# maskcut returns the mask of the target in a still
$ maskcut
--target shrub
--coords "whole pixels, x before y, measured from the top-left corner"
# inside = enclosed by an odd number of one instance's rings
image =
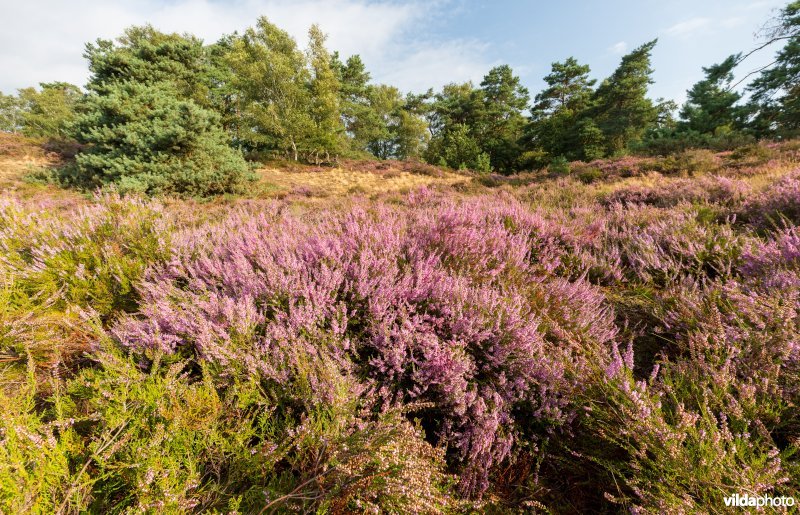
[[[567,159],[562,156],[558,156],[560,157],[553,158],[548,166],[548,172],[554,175],[568,175],[570,172],[570,165]]]
[[[171,353],[184,353],[228,367],[241,367],[281,384],[292,377],[284,368],[328,348],[343,371],[353,368],[364,381],[375,408],[387,409],[420,401],[430,406],[418,414],[428,439],[446,447],[450,464],[459,470],[461,492],[478,495],[487,488],[490,470],[510,456],[522,425],[557,429],[571,419],[570,397],[581,385],[580,372],[591,355],[603,356],[602,349],[615,335],[602,295],[586,283],[547,278],[547,271],[559,267],[561,250],[552,244],[557,230],[511,201],[494,202],[483,199],[462,203],[429,199],[424,192],[411,196],[409,209],[379,207],[372,211],[356,204],[347,215],[326,214],[310,224],[276,214],[247,217],[237,214],[219,226],[185,234],[173,262],[152,271],[140,289],[145,299],[140,318],[128,319],[114,330],[121,343],[136,349],[158,348]],[[322,381],[309,384],[316,399],[332,395]]]
[[[676,179],[669,181],[658,181],[652,186],[637,185],[620,188],[607,195],[602,201],[608,205],[619,203],[627,205],[634,204],[645,204],[665,208],[676,206],[683,202],[714,204],[728,208],[740,207],[751,192],[751,188],[747,182],[722,176],[711,175],[688,179]]]
[[[66,179],[80,186],[92,188],[112,184],[122,193],[168,194],[199,197],[241,191],[248,178],[247,166],[240,154],[229,147],[216,115],[191,101],[179,99],[174,89],[166,84],[152,85],[124,82],[109,87],[100,94],[91,94],[87,99],[86,113],[80,118],[78,140],[87,147],[76,156],[76,165]]]
[[[28,361],[46,373],[50,368],[76,359],[89,348],[94,330],[86,321],[86,313],[96,314],[102,322],[109,322],[121,312],[132,312],[138,307],[138,295],[133,286],[150,263],[164,259],[169,253],[170,229],[159,204],[107,194],[96,198],[90,206],[69,206],[64,214],[9,200],[0,202],[0,275],[3,279],[0,339],[0,352],[9,363],[21,365]]]
[[[603,177],[602,171],[596,168],[587,168],[582,170],[575,174],[577,179],[585,184],[589,184]]]
[[[739,212],[742,220],[751,224],[759,229],[764,229],[780,227],[787,222],[794,224],[800,224],[800,173],[795,172],[782,177],[770,184],[767,188],[757,195],[750,197],[741,208]]]
[[[693,176],[706,174],[716,172],[720,167],[721,163],[719,158],[712,151],[701,149],[690,149],[677,154],[671,155],[657,162],[656,169],[663,174],[672,175],[686,175]]]

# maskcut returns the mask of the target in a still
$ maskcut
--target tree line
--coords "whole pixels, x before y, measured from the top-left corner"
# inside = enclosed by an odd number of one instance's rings
[[[687,102],[679,109],[675,102],[647,97],[653,74],[651,54],[658,40],[647,42],[623,57],[612,75],[598,83],[590,77],[591,69],[572,57],[552,65],[544,90],[532,97],[508,64],[490,69],[479,84],[454,83],[420,94],[404,93],[391,85],[375,84],[358,54],[346,59],[326,47],[324,34],[316,24],[310,28],[306,47],[302,49],[290,35],[263,17],[242,33],[231,34],[208,46],[191,34],[167,34],[150,26],[130,27],[117,41],[99,40],[85,47],[91,77],[84,90],[63,82],[45,83],[0,97],[0,129],[36,137],[77,140],[81,145],[70,180],[92,186],[113,183],[123,191],[204,195],[235,191],[244,187],[248,177],[245,155],[255,159],[280,157],[320,164],[334,162],[339,156],[387,159],[423,159],[435,165],[505,173],[546,166],[556,160],[589,160],[631,152],[664,153],[689,147],[724,148],[746,139],[792,137],[800,133],[800,2],[792,1],[765,28],[763,46],[781,43],[773,63],[751,75],[753,80],[738,92],[733,73],[750,55],[738,53],[704,69],[704,77],[687,92]]]

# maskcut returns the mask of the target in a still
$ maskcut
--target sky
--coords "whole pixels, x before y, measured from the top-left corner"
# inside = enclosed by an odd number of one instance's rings
[[[558,0],[422,0],[400,1],[372,0],[24,0],[0,0],[0,92],[11,93],[19,88],[56,80],[85,85],[89,73],[82,55],[85,43],[101,38],[114,39],[128,26],[149,23],[166,32],[189,32],[210,43],[225,34],[251,27],[262,14],[292,35],[304,48],[309,26],[317,22],[328,36],[328,47],[344,56],[360,54],[375,82],[392,84],[404,91],[420,92],[452,82],[474,81],[476,85],[491,67],[509,63],[533,96],[544,86],[542,79],[550,70],[551,63],[572,56],[592,68],[592,77],[600,80],[611,74],[625,53],[655,37],[659,40],[652,57],[654,72],[649,96],[684,101],[686,90],[703,77],[702,68],[721,61],[731,54],[756,47],[756,32],[789,0]],[[745,61],[738,72],[739,76],[770,62],[776,48],[767,48]]]

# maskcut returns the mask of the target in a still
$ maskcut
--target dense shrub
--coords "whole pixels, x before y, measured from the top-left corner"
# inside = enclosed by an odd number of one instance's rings
[[[714,204],[730,208],[739,207],[751,192],[751,188],[747,182],[722,176],[711,175],[694,178],[682,178],[667,182],[659,181],[652,185],[637,185],[622,187],[607,195],[603,200],[606,204],[622,203],[627,205],[634,204],[645,204],[665,208],[672,207],[684,202]]]
[[[559,266],[559,250],[550,243],[555,230],[511,201],[493,202],[484,199],[462,203],[421,199],[410,211],[376,207],[373,211],[357,205],[346,215],[329,216],[310,224],[273,214],[252,218],[236,215],[219,226],[186,234],[173,262],[151,273],[142,288],[144,303],[141,319],[131,319],[116,329],[117,337],[126,345],[174,352],[189,348],[194,355],[228,366],[241,365],[276,382],[291,381],[292,373],[283,368],[329,347],[343,371],[352,368],[364,381],[376,407],[387,409],[413,401],[431,405],[420,416],[431,440],[446,446],[452,463],[460,463],[461,491],[478,495],[487,488],[489,471],[508,457],[524,424],[556,428],[572,418],[569,402],[589,357],[604,356],[603,348],[615,335],[602,295],[582,281],[570,282],[548,277],[547,271]],[[323,383],[311,384],[318,397],[330,396]]]
[[[768,185],[766,189],[759,194],[751,197],[745,202],[741,209],[740,214],[743,220],[761,229],[780,227],[787,222],[800,225],[800,173],[795,172],[784,176]]]
[[[29,206],[14,200],[0,200],[0,274],[4,286],[0,293],[3,302],[0,311],[0,351],[6,360],[24,370],[24,362],[30,361],[31,366],[49,367],[76,357],[89,348],[93,325],[86,322],[86,313],[94,315],[102,322],[108,322],[119,313],[134,311],[138,306],[138,294],[133,286],[149,264],[165,258],[169,254],[170,228],[159,204],[135,199],[121,199],[117,194],[98,196],[92,205],[67,207],[63,214],[40,205]]]
[[[227,137],[221,129],[217,115],[189,100],[181,100],[172,86],[164,85],[157,86],[126,82],[113,85],[104,95],[92,94],[87,99],[87,113],[79,119],[79,141],[86,145],[86,149],[77,155],[72,174],[68,179],[80,186],[93,187],[114,184],[121,193],[171,194],[185,196],[206,196],[241,191],[248,180],[248,168],[241,155],[228,146]]]

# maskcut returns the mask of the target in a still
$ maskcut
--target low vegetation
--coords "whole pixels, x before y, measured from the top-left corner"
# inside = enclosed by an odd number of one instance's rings
[[[28,179],[18,156],[46,159],[46,152],[20,139],[1,158],[13,184],[0,207],[0,274],[3,278],[0,344],[0,509],[5,512],[309,512],[574,512],[579,511],[716,512],[728,494],[800,496],[797,341],[800,336],[799,146],[793,142],[728,152],[570,163],[555,176],[548,170],[494,180],[405,164],[352,162],[341,173],[363,183],[359,193],[300,184],[328,172],[311,167],[269,168],[256,172],[282,186],[243,198],[205,203],[175,199],[150,200],[111,193],[83,196]],[[370,186],[388,173],[416,178],[393,192]]]

